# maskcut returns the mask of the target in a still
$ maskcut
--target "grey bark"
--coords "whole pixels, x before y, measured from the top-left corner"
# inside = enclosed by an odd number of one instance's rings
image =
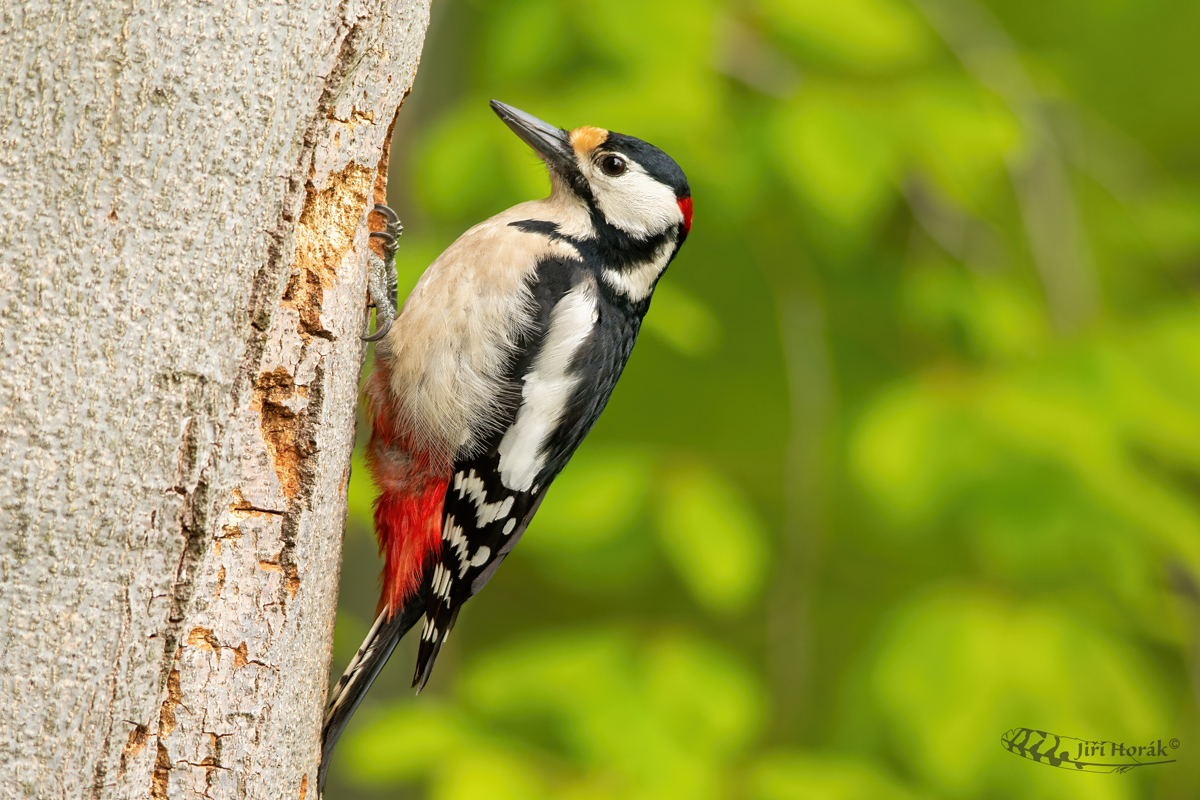
[[[314,798],[321,714],[326,692],[365,317],[367,208],[382,196],[389,131],[416,72],[430,0],[314,0],[306,5],[246,0],[204,5],[140,0],[23,0],[0,7],[0,541],[0,797]]]

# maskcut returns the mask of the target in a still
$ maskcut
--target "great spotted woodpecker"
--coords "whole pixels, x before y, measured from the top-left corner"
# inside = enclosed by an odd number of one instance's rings
[[[377,310],[376,363],[366,391],[373,425],[367,461],[381,493],[375,507],[375,530],[385,562],[382,593],[373,627],[333,692],[324,727],[320,784],[340,733],[401,637],[424,615],[413,685],[421,691],[464,602],[483,588],[521,537],[552,482],[599,417],[629,357],[657,282],[691,230],[691,191],[682,169],[661,150],[637,138],[593,127],[564,131],[501,102],[491,101],[494,112],[546,162],[552,187],[550,197],[520,204],[468,230],[430,266],[397,313],[394,264],[399,222],[388,207],[375,207],[389,219],[388,231],[372,234],[383,241],[386,260],[375,258],[370,290]]]

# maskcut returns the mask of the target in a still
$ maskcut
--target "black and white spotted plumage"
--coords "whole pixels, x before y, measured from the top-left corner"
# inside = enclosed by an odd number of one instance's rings
[[[538,307],[537,325],[520,350],[507,378],[515,396],[523,399],[506,407],[505,427],[492,435],[484,452],[455,462],[444,502],[441,556],[435,563],[414,680],[419,691],[429,677],[436,656],[454,623],[461,605],[483,587],[519,540],[550,485],[598,419],[633,348],[649,298],[634,303],[597,278],[584,259],[571,260],[554,257],[539,263],[531,288]],[[544,352],[564,341],[575,343],[569,355],[562,360],[564,369],[551,377],[562,382],[562,411],[544,425],[531,425],[525,432],[515,429],[523,411],[530,411],[532,398],[526,396],[527,382],[546,361]],[[522,469],[523,463],[504,464],[503,445],[521,434],[536,441],[535,469]],[[555,314],[567,297],[584,297],[585,313]],[[555,230],[525,220],[511,224],[535,235],[558,236]]]
[[[403,624],[395,625],[386,610],[335,693],[336,725],[326,724],[326,757],[351,712],[418,608],[425,612],[413,685],[422,690],[465,602],[482,589],[521,538],[552,483],[600,416],[629,358],[656,285],[690,231],[692,202],[686,177],[669,155],[639,139],[596,128],[560,129],[493,100],[493,110],[546,161],[552,184],[551,197],[518,205],[466,231],[423,275],[376,350],[376,371],[368,391],[375,420],[373,476],[390,503],[408,502],[410,487],[445,480],[438,547],[404,550],[414,533],[401,531],[398,552],[433,553],[406,563],[419,566],[422,586],[402,604]]]
[[[532,218],[511,220],[508,227],[545,241],[545,252],[525,281],[534,307],[532,322],[518,342],[497,395],[513,399],[496,407],[492,428],[483,448],[455,461],[444,504],[441,553],[435,563],[414,679],[420,692],[464,602],[483,587],[520,538],[548,488],[599,417],[631,353],[656,282],[679,249],[690,225],[690,192],[679,168],[655,147],[630,137],[604,132],[606,152],[634,160],[666,189],[680,215],[679,223],[656,230],[630,230],[609,219],[592,186],[572,159],[546,159],[587,208],[588,230],[582,235],[553,220]],[[505,119],[519,134],[524,120]],[[564,244],[570,256],[549,247]],[[686,213],[679,201],[687,198]]]

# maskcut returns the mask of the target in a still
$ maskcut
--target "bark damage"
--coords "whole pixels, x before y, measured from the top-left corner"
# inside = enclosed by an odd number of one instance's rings
[[[378,129],[375,110],[341,112],[340,98],[371,44],[364,25],[350,27],[322,93],[321,109],[307,133],[299,170],[309,173],[298,214],[284,214],[273,236],[268,262],[255,281],[247,316],[253,331],[242,373],[245,399],[232,427],[243,468],[219,505],[205,501],[211,488],[201,477],[188,499],[197,519],[216,531],[201,542],[189,536],[176,592],[192,612],[178,620],[188,633],[174,648],[156,724],[139,725],[130,736],[121,765],[135,759],[153,739],[155,754],[148,797],[168,798],[191,792],[206,797],[243,796],[245,772],[256,761],[238,741],[260,738],[276,709],[260,699],[262,686],[291,680],[277,656],[283,640],[297,632],[292,607],[302,601],[312,535],[341,537],[358,376],[355,372],[348,404],[344,385],[335,391],[330,377],[348,357],[361,366],[365,297],[366,214],[374,202],[385,202],[390,140],[400,108],[395,106],[385,133]],[[330,414],[342,417],[350,438],[331,459],[327,440]],[[358,163],[372,136],[383,146],[374,167]],[[330,485],[340,506],[333,515],[336,525],[314,526],[314,516],[329,517]],[[305,770],[285,795],[305,798],[309,787]],[[328,649],[312,693],[323,699],[328,666]],[[211,714],[237,709],[238,726],[223,724]],[[282,285],[274,307],[268,305],[271,287]],[[246,690],[230,696],[230,684],[244,683]],[[331,639],[331,614],[324,633]]]
[[[381,196],[384,177],[377,174],[390,125],[415,73],[428,16],[429,0],[322,0],[302,5],[233,0],[197,11],[187,4],[162,5],[143,18],[132,4],[60,0],[26,0],[6,7],[0,62],[10,90],[0,94],[5,184],[0,207],[7,228],[0,238],[0,321],[10,362],[0,379],[0,570],[0,673],[22,679],[0,682],[0,796],[90,798],[294,798],[306,794],[317,764],[331,644],[366,313],[367,208]]]
[[[260,345],[251,349],[259,367],[243,412],[242,460],[269,464],[269,471],[249,469],[229,491],[216,534],[203,541],[189,534],[183,563],[179,587],[193,569],[215,568],[215,579],[181,591],[193,609],[203,606],[205,611],[190,616],[207,624],[189,624],[188,633],[175,651],[158,720],[155,759],[149,794],[150,798],[176,797],[182,788],[209,797],[239,765],[222,761],[221,738],[237,735],[226,726],[208,727],[203,708],[229,702],[224,689],[244,669],[263,673],[250,678],[253,691],[265,680],[287,681],[270,654],[302,585],[302,563],[295,550],[314,507],[321,503],[319,472],[331,466],[320,445],[324,393],[336,344],[358,335],[363,311],[349,314],[330,313],[329,305],[345,304],[347,283],[345,271],[362,269],[361,224],[376,180],[386,181],[373,170],[353,163],[328,177],[321,190],[308,181],[300,214],[289,239],[295,243],[289,278]],[[252,690],[243,695],[260,723],[267,722],[273,708],[259,705]],[[200,729],[186,732],[179,716],[184,715]],[[297,791],[307,793],[306,774]],[[260,624],[244,625],[247,614]]]

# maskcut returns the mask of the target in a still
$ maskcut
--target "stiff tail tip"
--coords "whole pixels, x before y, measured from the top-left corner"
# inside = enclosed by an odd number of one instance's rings
[[[386,607],[377,616],[369,633],[332,692],[322,730],[322,753],[318,776],[318,791],[323,790],[333,752],[339,739],[369,688],[377,677],[401,639],[423,615],[425,610],[427,585],[406,602],[398,614],[391,615]]]

